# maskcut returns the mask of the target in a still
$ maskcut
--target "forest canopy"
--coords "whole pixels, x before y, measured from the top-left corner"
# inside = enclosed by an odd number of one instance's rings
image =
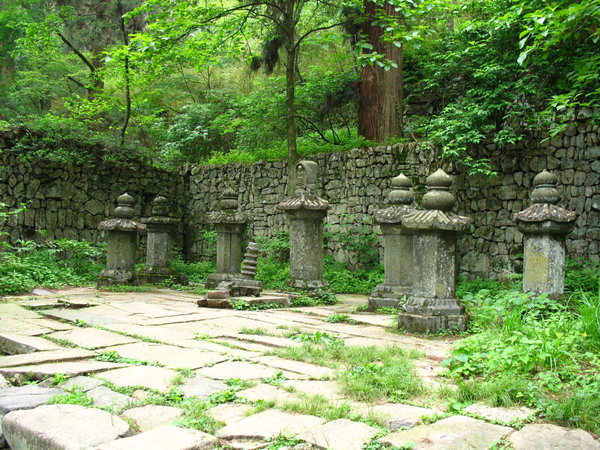
[[[180,0],[0,0],[0,129],[19,129],[12,149],[28,157],[46,157],[67,162],[90,163],[97,160],[139,158],[159,167],[177,167],[187,163],[242,161],[301,157],[312,153],[407,140],[422,141],[441,149],[444,155],[465,163],[471,172],[487,172],[480,149],[493,145],[501,149],[523,140],[532,130],[547,130],[550,135],[563,131],[577,119],[598,120],[600,108],[600,0],[567,1],[517,0],[395,0],[391,1],[259,0],[184,1]]]

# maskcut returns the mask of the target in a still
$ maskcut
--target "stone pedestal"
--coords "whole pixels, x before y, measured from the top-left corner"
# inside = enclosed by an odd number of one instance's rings
[[[316,289],[328,287],[327,283],[323,278],[323,221],[330,206],[328,202],[320,197],[316,193],[317,172],[318,168],[317,163],[310,161],[301,161],[296,167],[296,190],[293,196],[282,201],[277,207],[285,212],[289,223],[290,243],[290,268],[293,287],[303,289]]]
[[[173,241],[172,236],[178,221],[169,217],[169,206],[168,201],[165,197],[159,196],[153,201],[152,217],[141,220],[146,224],[147,232],[147,245],[146,264],[144,270],[138,273],[138,278],[142,284],[148,283],[152,284],[162,282],[175,275],[171,266],[172,260],[172,251]]]
[[[453,179],[440,169],[426,179],[428,190],[423,199],[423,206],[426,210],[405,215],[402,220],[403,226],[415,233],[413,252],[414,273],[412,293],[404,307],[404,312],[398,316],[398,326],[409,332],[438,333],[445,330],[464,331],[466,327],[466,317],[463,305],[454,297],[455,292],[457,268],[456,261],[456,241],[458,233],[464,231],[470,222],[469,218],[449,213],[454,204],[454,196],[449,192]]]
[[[528,292],[544,293],[552,296],[561,296],[564,292],[565,236],[573,230],[577,214],[556,206],[559,196],[556,187],[558,177],[544,170],[533,179],[534,189],[531,194],[532,206],[516,215],[518,229],[524,234],[524,258],[523,291]]]
[[[238,212],[238,206],[237,193],[231,189],[226,189],[220,202],[220,211],[209,214],[209,222],[213,223],[217,232],[217,272],[208,276],[205,284],[207,288],[211,289],[215,288],[218,284],[224,281],[228,281],[240,276],[242,256],[242,240],[246,225],[246,219],[244,215]]]
[[[133,207],[134,199],[126,193],[117,198],[117,206],[114,211],[115,218],[99,223],[99,230],[104,231],[107,236],[107,265],[106,269],[102,271],[98,278],[98,287],[119,284],[137,284],[137,278],[134,269],[137,258],[138,233],[146,228],[143,225],[132,220],[134,212]]]
[[[374,215],[375,223],[380,225],[383,237],[385,278],[384,283],[378,285],[371,294],[368,300],[369,311],[374,311],[381,307],[399,307],[404,304],[407,296],[411,295],[413,280],[413,233],[402,225],[403,216],[415,212],[414,208],[410,207],[414,197],[410,189],[412,185],[409,179],[402,174],[392,180],[393,189],[388,196],[388,201],[393,205],[385,209],[376,210]]]

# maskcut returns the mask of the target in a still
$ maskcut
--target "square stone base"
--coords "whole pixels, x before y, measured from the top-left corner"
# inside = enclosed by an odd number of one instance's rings
[[[122,270],[106,269],[98,276],[97,287],[120,285],[138,285],[137,274],[132,270]]]
[[[292,279],[292,285],[294,288],[306,290],[311,290],[326,289],[329,285],[328,281],[322,280],[308,280]]]
[[[207,278],[205,282],[205,289],[215,289],[221,282],[228,281],[232,281],[236,279],[241,277],[241,273],[223,273],[215,272],[217,273],[210,274]]]
[[[379,308],[386,307],[401,308],[405,304],[410,293],[410,287],[393,285],[383,283],[377,286],[376,287],[368,299],[368,311],[374,312]]]
[[[445,331],[450,331],[461,332],[466,331],[467,315],[438,316],[432,316],[402,313],[398,317],[398,327],[412,333],[429,333],[436,334]]]

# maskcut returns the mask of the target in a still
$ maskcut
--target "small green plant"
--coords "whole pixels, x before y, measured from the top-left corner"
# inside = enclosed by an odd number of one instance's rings
[[[70,378],[66,375],[62,373],[55,373],[52,378],[52,386],[57,386],[62,384]]]
[[[250,303],[246,301],[242,300],[236,300],[231,303],[232,309],[237,310],[246,310],[255,311],[271,309],[279,308],[282,306],[276,303]]]
[[[300,444],[304,441],[294,436],[280,435],[276,437],[265,440],[269,444],[265,449],[271,450],[288,449]]]
[[[345,345],[343,340],[328,333],[318,331],[314,333],[305,333],[295,334],[289,338],[295,341],[310,343],[328,345]]]
[[[346,314],[337,313],[332,315],[325,318],[324,321],[330,323],[341,323],[356,324],[360,323],[355,320],[350,318],[348,314]]]
[[[272,333],[265,329],[260,327],[254,328],[242,327],[239,331],[240,334],[257,335],[271,336],[275,336],[276,335]]]
[[[267,384],[276,385],[286,380],[286,379],[281,370],[277,371],[270,377],[265,377],[261,378],[261,382]]]
[[[94,360],[107,362],[122,363],[137,365],[156,366],[160,366],[160,364],[156,362],[151,362],[137,359],[133,358],[128,358],[120,356],[117,351],[107,351],[99,354],[93,358]]]
[[[47,402],[49,404],[71,404],[78,405],[86,407],[92,407],[94,403],[93,399],[91,398],[84,392],[82,387],[78,386],[74,386],[71,388],[67,389],[65,393],[51,397]]]

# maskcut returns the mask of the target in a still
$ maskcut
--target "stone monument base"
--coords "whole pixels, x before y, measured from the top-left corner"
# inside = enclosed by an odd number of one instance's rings
[[[324,289],[328,288],[329,284],[326,280],[307,280],[293,279],[291,282],[292,287],[298,289],[309,290],[313,290]]]
[[[241,296],[229,297],[227,291],[220,290],[208,291],[206,298],[203,298],[197,301],[198,306],[203,307],[229,309],[233,308],[233,303],[241,301],[248,304],[251,307],[266,304],[275,304],[281,307],[290,307],[290,297],[285,294],[271,294],[258,297],[252,296]]]
[[[387,307],[400,308],[406,303],[408,294],[410,296],[409,289],[405,286],[392,285],[383,283],[375,287],[375,288],[368,299],[368,311],[375,312],[378,308]]]
[[[168,269],[154,270],[140,271],[137,273],[138,283],[139,285],[148,284],[159,284],[163,283],[168,280],[171,280],[173,284],[186,285],[188,284],[188,277],[185,275],[177,274],[170,268]]]
[[[233,281],[242,277],[240,273],[216,273],[210,274],[207,278],[205,282],[205,289],[216,289],[219,284],[223,282]]]
[[[456,298],[434,298],[410,297],[404,308],[404,312],[400,313],[398,317],[398,327],[410,332],[427,333],[437,333],[450,330],[460,332],[466,330],[467,318],[463,305]]]
[[[132,270],[124,270],[106,269],[102,271],[98,277],[97,283],[97,287],[120,285],[137,285],[138,283],[136,272]]]

